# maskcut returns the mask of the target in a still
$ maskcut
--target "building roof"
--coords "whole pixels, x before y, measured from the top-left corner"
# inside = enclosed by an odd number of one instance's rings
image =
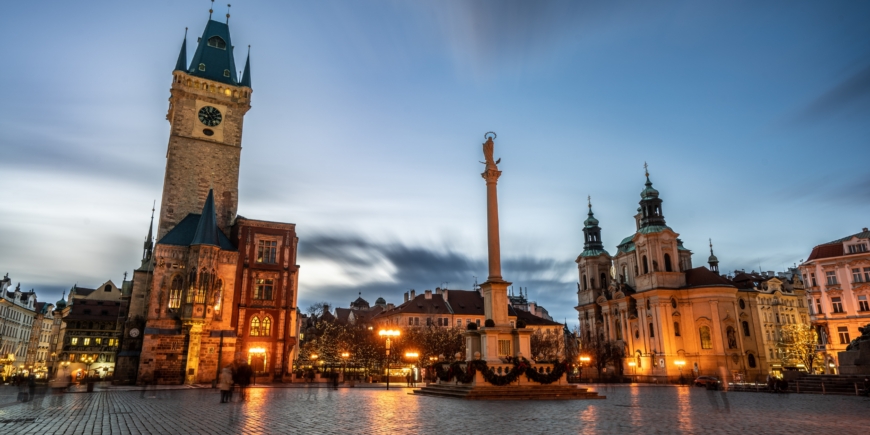
[[[187,31],[185,31],[185,35],[176,64],[175,70],[180,71],[187,71],[187,56],[186,41]]]
[[[203,245],[220,246],[220,242],[219,235],[220,231],[218,227],[213,194],[213,189],[209,189],[207,197],[203,207],[201,216],[197,225],[191,245]]]
[[[517,318],[517,321],[522,320],[528,325],[537,326],[562,326],[562,324],[554,321],[539,317],[535,315],[530,312],[518,309],[514,311]]]
[[[193,244],[194,237],[198,228],[201,215],[190,213],[180,222],[166,234],[163,238],[158,241],[158,244],[181,246],[189,246]],[[218,245],[222,250],[235,251],[236,249],[220,229],[218,229]]]
[[[823,258],[837,257],[845,255],[843,243],[853,238],[870,239],[870,230],[863,228],[861,232],[826,243],[818,245],[814,247],[807,261]]]
[[[686,274],[686,288],[715,286],[724,287],[736,287],[732,282],[716,273],[711,271],[705,267],[696,267],[685,272]]]
[[[240,85],[246,87],[251,88],[251,83],[250,60],[250,45],[248,48],[248,52],[244,69]]]
[[[610,255],[606,250],[602,249],[585,249],[580,255],[580,257],[593,257],[601,255],[605,255],[609,256]]]
[[[207,24],[200,39],[189,67],[187,71],[190,75],[232,85],[238,85],[237,75],[229,29],[227,24],[216,21],[210,19]],[[200,70],[200,65],[203,65],[204,70]]]

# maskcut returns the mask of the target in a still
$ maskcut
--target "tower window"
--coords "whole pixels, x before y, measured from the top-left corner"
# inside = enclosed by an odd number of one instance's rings
[[[204,63],[200,63],[198,66],[198,70],[201,71],[205,71],[205,67],[206,68]]]
[[[643,256],[642,259],[643,268],[643,272],[644,274],[648,274],[649,272],[648,261],[646,256]]]
[[[230,77],[230,71],[227,69],[225,69],[223,73],[224,77]]]
[[[217,36],[213,36],[209,38],[207,42],[208,46],[216,48],[225,50],[226,48],[226,43],[221,37]]]
[[[671,259],[669,254],[665,253],[664,255],[665,267],[665,271],[668,272],[672,272],[672,266]]]

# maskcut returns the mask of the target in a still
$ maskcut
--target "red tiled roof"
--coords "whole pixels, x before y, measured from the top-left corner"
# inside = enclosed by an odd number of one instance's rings
[[[722,277],[718,274],[711,271],[705,267],[698,267],[686,271],[686,288],[709,286],[718,286],[735,287],[733,283],[727,279]]]
[[[834,244],[827,244],[821,245],[814,247],[807,261],[823,258],[836,257],[844,255],[844,250],[841,242]]]

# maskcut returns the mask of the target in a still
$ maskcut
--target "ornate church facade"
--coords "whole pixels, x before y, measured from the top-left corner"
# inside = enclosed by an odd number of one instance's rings
[[[718,260],[711,254],[708,267],[692,267],[692,252],[684,247],[677,233],[666,224],[658,191],[654,189],[648,173],[635,219],[637,232],[621,240],[613,257],[604,249],[599,222],[594,216],[590,201],[588,216],[584,223],[584,249],[576,260],[579,274],[577,305],[583,346],[593,347],[606,342],[615,342],[625,351],[622,365],[625,375],[641,381],[688,379],[698,375],[732,376],[737,374],[747,377],[759,376],[762,369],[754,350],[755,330],[747,330],[745,335],[741,333],[742,319],[750,314],[741,312],[738,306],[738,287],[718,273]]]
[[[296,350],[298,269],[296,262],[297,237],[294,224],[249,219],[237,215],[239,169],[244,116],[251,107],[251,69],[249,53],[240,79],[237,74],[228,24],[209,18],[190,63],[187,58],[187,42],[185,36],[172,77],[167,118],[171,126],[156,242],[152,238],[153,217],[143,251],[142,264],[133,274],[129,314],[115,372],[129,382],[153,381],[165,384],[198,383],[214,381],[221,367],[244,361],[250,364],[260,380],[280,378],[288,371]]]

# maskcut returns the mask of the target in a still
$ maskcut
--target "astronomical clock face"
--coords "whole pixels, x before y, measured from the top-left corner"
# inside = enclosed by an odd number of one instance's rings
[[[140,332],[138,328],[133,328],[129,331],[129,335],[134,338],[139,336]]]
[[[214,107],[210,106],[205,106],[200,109],[198,115],[199,119],[204,125],[212,127],[219,125],[222,121],[222,115],[218,109]]]

